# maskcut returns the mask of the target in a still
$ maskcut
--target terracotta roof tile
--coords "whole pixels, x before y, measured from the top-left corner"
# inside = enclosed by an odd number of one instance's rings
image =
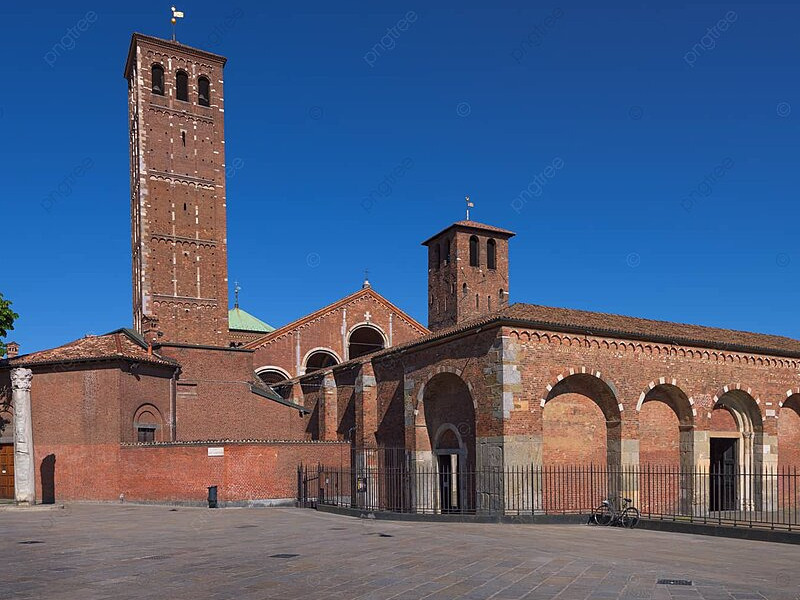
[[[468,228],[493,232],[502,235],[500,236],[512,237],[516,235],[514,232],[501,228],[470,220],[461,220],[450,225],[424,241],[421,245],[427,245],[427,243],[440,236],[445,232],[456,227]]]
[[[43,364],[115,359],[126,359],[163,365],[176,366],[178,363],[170,359],[162,357],[156,354],[149,354],[143,340],[133,331],[125,329],[121,329],[104,335],[94,336],[90,335],[58,347],[22,355],[4,361],[0,364],[14,367]]]

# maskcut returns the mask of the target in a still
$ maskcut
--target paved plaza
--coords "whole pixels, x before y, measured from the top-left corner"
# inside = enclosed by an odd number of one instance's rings
[[[387,522],[325,514],[299,509],[210,509],[180,507],[84,504],[54,510],[0,509],[0,555],[3,567],[0,590],[2,599],[294,599],[299,598],[383,600],[408,600],[557,598],[561,600],[631,598],[800,599],[800,546],[637,530],[632,531],[576,525],[505,525]],[[656,584],[659,579],[692,580],[692,586]]]

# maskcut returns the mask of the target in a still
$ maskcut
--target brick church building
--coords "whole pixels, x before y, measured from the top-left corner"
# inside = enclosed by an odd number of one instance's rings
[[[400,449],[415,462],[443,472],[464,473],[523,465],[660,465],[689,470],[731,463],[754,474],[776,467],[800,466],[800,341],[783,337],[509,302],[509,230],[472,221],[457,221],[423,242],[428,251],[428,327],[420,324],[365,283],[360,290],[277,329],[228,301],[223,68],[226,58],[173,42],[134,33],[126,65],[130,128],[133,289],[133,325],[103,335],[86,337],[57,348],[9,357],[0,362],[0,387],[10,387],[12,370],[29,369],[38,500],[116,500],[201,502],[209,485],[218,485],[222,502],[282,502],[294,497],[298,463],[350,462],[350,447]],[[13,424],[0,439],[3,456],[13,455]],[[6,460],[0,494],[8,494],[14,464]]]

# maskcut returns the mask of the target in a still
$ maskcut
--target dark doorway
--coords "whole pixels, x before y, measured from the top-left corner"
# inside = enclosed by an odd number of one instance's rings
[[[43,460],[40,467],[40,471],[42,486],[42,504],[55,504],[55,474],[56,458],[54,454],[48,454]]]
[[[14,448],[13,444],[2,444],[0,447],[0,499],[14,499],[15,495],[14,470]]]
[[[710,511],[721,511],[736,510],[737,490],[737,459],[738,439],[732,438],[711,438],[710,443]]]
[[[439,478],[440,504],[442,513],[453,513],[461,511],[461,497],[459,481],[459,458],[458,454],[438,454]]]

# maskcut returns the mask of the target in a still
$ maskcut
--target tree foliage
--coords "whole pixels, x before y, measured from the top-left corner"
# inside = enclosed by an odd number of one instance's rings
[[[1,292],[0,295],[0,358],[5,354],[6,348],[2,338],[6,338],[8,331],[15,329],[13,325],[18,316],[11,308],[11,301],[4,298]]]

